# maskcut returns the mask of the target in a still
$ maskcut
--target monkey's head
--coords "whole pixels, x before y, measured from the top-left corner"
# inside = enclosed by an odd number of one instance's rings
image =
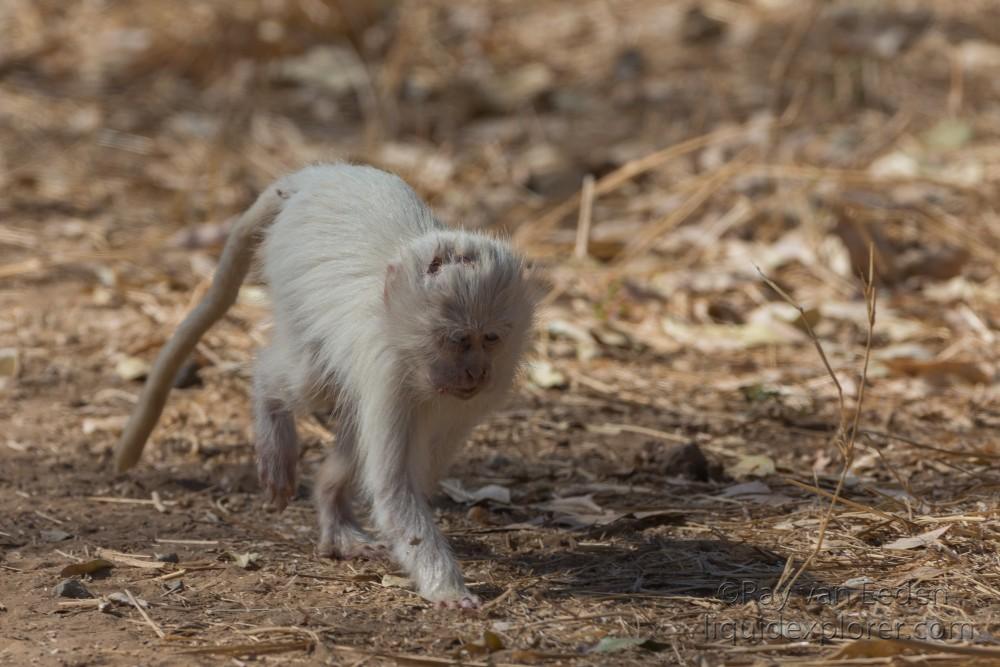
[[[541,295],[541,285],[526,267],[523,260],[504,243],[483,235],[456,231],[443,231],[426,234],[407,246],[399,259],[389,266],[385,283],[384,298],[389,334],[404,363],[406,382],[421,396],[447,396],[467,400],[479,395],[503,392],[510,386],[529,338],[536,305]]]

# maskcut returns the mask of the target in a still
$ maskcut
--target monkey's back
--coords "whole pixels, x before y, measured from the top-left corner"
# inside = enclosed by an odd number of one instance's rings
[[[357,344],[360,339],[369,340],[376,334],[379,302],[382,296],[387,267],[404,244],[432,230],[444,229],[418,195],[399,177],[371,167],[338,163],[310,166],[283,179],[278,187],[289,194],[280,214],[266,232],[261,251],[263,275],[270,288],[274,308],[275,340],[285,339],[314,354],[323,374],[341,375],[361,362],[355,352],[373,346]]]

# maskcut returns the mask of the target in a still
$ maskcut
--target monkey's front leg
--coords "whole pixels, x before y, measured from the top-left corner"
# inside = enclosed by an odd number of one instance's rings
[[[452,553],[446,539],[435,524],[432,512],[425,499],[418,494],[410,483],[399,483],[388,495],[374,500],[374,515],[376,524],[391,546],[395,558],[413,579],[421,596],[441,607],[448,608],[474,609],[480,606],[480,599],[466,588],[461,568]]]
[[[435,524],[432,511],[423,495],[419,492],[406,443],[412,435],[403,423],[396,423],[387,428],[375,428],[370,430],[364,442],[364,481],[371,495],[374,521],[383,538],[388,542],[397,561],[410,575],[424,598],[444,608],[476,609],[481,605],[480,599],[466,588],[460,566],[454,557],[445,537]]]

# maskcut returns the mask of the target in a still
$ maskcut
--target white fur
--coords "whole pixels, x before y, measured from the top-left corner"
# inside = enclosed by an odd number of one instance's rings
[[[471,429],[499,404],[511,384],[528,337],[535,297],[520,258],[504,243],[483,235],[451,230],[439,222],[414,191],[398,177],[370,167],[335,164],[308,167],[279,181],[276,186],[286,200],[273,223],[266,230],[262,246],[263,274],[272,292],[275,324],[272,343],[259,357],[255,381],[255,415],[259,466],[263,483],[272,493],[291,495],[298,444],[286,428],[296,411],[336,406],[340,422],[337,448],[318,475],[316,498],[320,513],[321,549],[332,554],[353,555],[352,546],[367,548],[371,543],[353,520],[350,507],[353,489],[361,490],[371,503],[374,524],[427,599],[454,606],[476,606],[479,600],[466,589],[460,569],[425,500]],[[493,378],[488,388],[468,401],[428,392],[420,380],[438,316],[432,309],[407,303],[413,294],[445,295],[463,323],[502,331],[504,340],[493,361]],[[425,272],[419,258],[446,246],[478,258],[472,266],[448,266],[432,275]]]

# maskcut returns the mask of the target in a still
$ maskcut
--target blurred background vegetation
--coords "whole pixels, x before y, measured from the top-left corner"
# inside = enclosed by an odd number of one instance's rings
[[[259,585],[246,587],[235,568],[205,574],[249,606],[239,622],[263,627],[311,624],[324,638],[436,655],[481,655],[497,648],[474,620],[414,615],[405,594],[305,557],[314,521],[304,502],[278,518],[260,513],[247,443],[246,366],[267,335],[266,292],[249,285],[231,314],[204,338],[184,380],[193,389],[174,393],[141,471],[110,481],[106,461],[152,356],[209,280],[229,223],[271,179],[312,161],[342,159],[369,162],[402,174],[449,223],[506,232],[551,278],[534,364],[513,405],[477,434],[455,473],[470,485],[509,484],[514,502],[458,510],[470,497],[452,489],[442,525],[456,533],[484,599],[494,599],[512,663],[594,652],[608,632],[663,639],[680,660],[707,651],[712,665],[747,658],[733,642],[706,646],[707,617],[755,623],[759,607],[717,600],[720,581],[734,572],[771,586],[812,557],[809,574],[830,585],[873,580],[897,586],[920,573],[948,593],[941,607],[890,608],[887,618],[974,621],[997,636],[996,569],[1000,340],[1000,3],[994,0],[183,0],[1,0],[0,5],[0,390],[6,447],[0,447],[0,505],[10,515],[0,534],[24,556],[0,576],[13,627],[50,625],[55,647],[83,646],[97,623],[34,611],[37,591],[53,586],[51,546],[37,540],[38,507],[82,535],[64,549],[144,549],[161,531],[212,540],[264,556]],[[211,613],[221,600],[209,585],[188,594],[189,609],[156,606],[154,616],[174,633],[197,621],[226,641],[246,642]],[[100,514],[78,497],[146,498],[162,491],[169,513],[110,503]],[[758,267],[795,301],[822,342],[839,395],[796,310],[762,280]],[[870,333],[862,280],[873,251],[878,315]],[[330,434],[304,419],[305,463],[317,460]],[[780,611],[825,620],[834,607],[796,598]],[[846,459],[849,503],[825,522]],[[858,410],[857,451],[832,447]],[[33,640],[10,645],[18,665],[38,656]],[[866,619],[874,607],[851,603],[834,610],[845,618]],[[100,615],[112,644],[125,636],[111,615]],[[869,646],[850,656],[884,658],[896,650]],[[330,591],[352,605],[349,619],[330,605]],[[611,645],[642,662],[635,642]],[[827,650],[817,642],[794,650],[812,655]],[[133,656],[149,648],[129,634]],[[871,365],[861,373],[870,335]]]

